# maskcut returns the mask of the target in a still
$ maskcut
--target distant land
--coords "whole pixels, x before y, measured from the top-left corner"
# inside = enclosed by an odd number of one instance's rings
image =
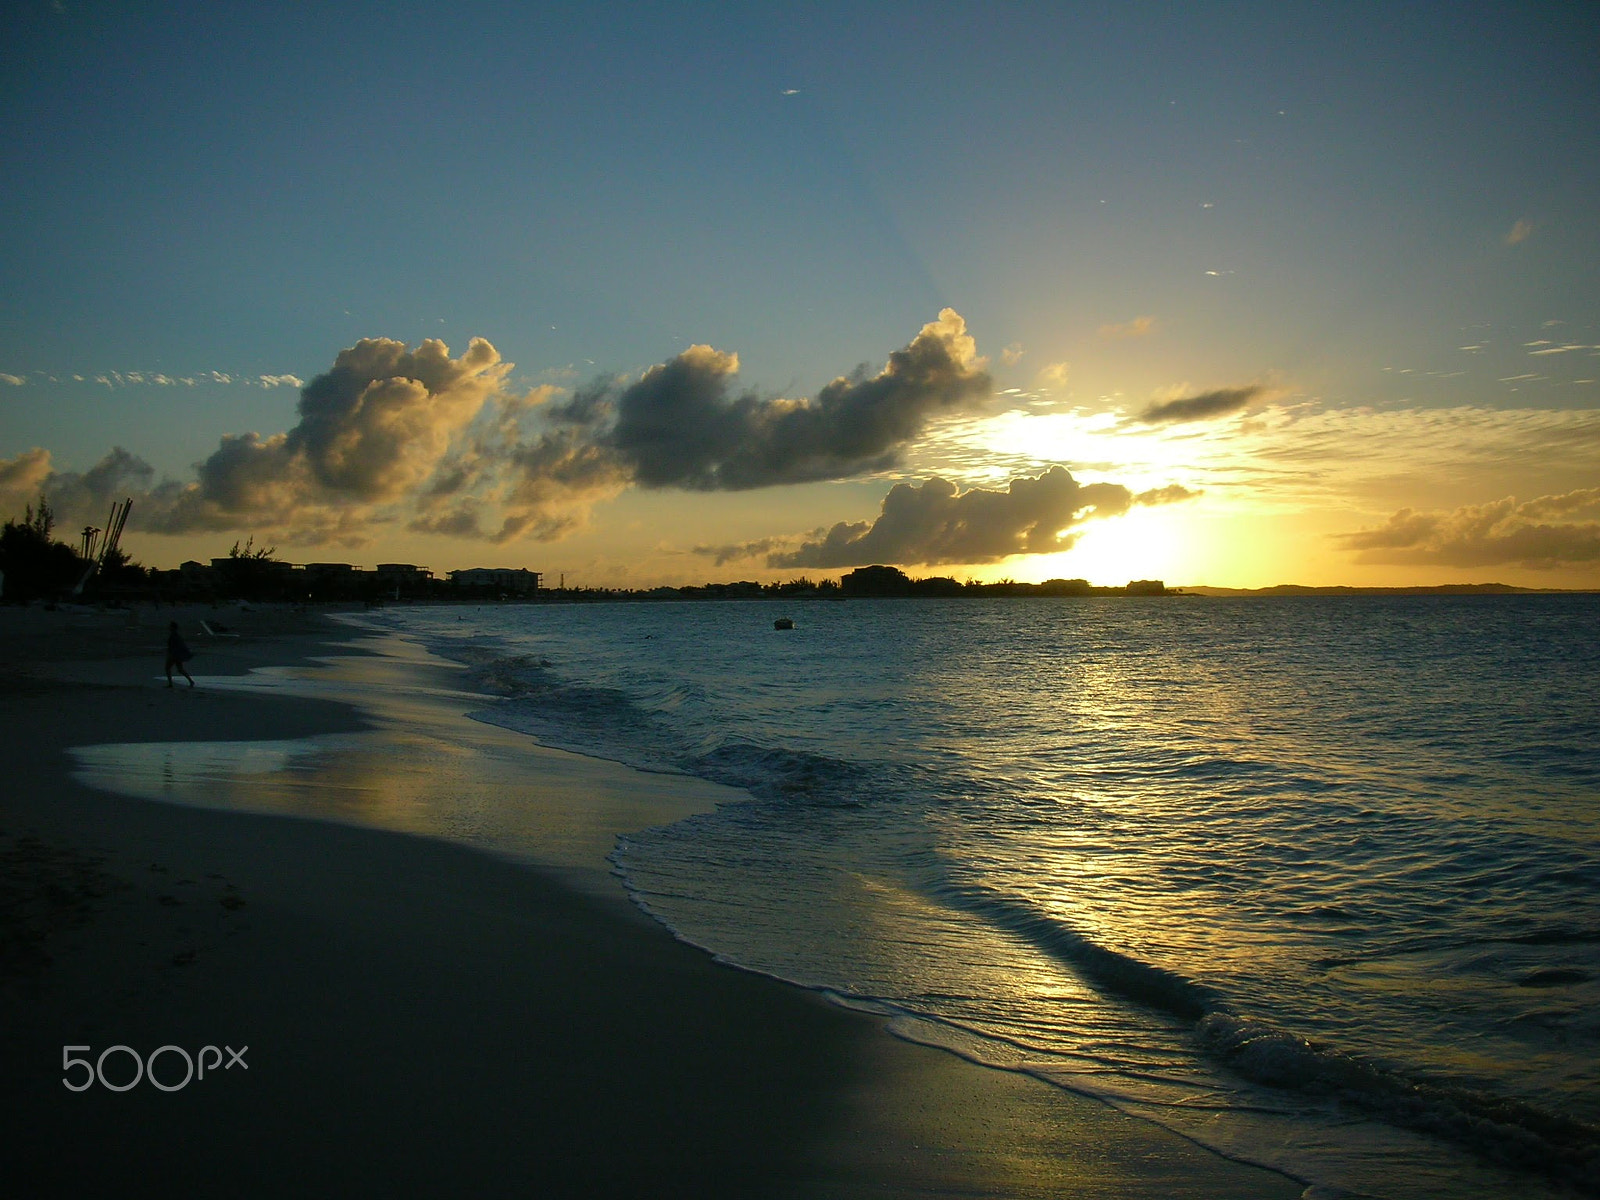
[[[1424,586],[1314,586],[1287,584],[1251,589],[1188,585],[1173,590],[1186,594],[1217,597],[1238,596],[1439,595],[1510,594],[1593,594],[1600,589],[1529,588],[1499,583],[1463,584]]]

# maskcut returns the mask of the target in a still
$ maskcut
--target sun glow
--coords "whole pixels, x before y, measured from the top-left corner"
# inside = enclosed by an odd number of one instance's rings
[[[1080,479],[1099,473],[1091,464],[1105,464],[1117,481],[1136,490],[1184,481],[1197,464],[1217,452],[1207,445],[1206,430],[1170,431],[1130,425],[1116,412],[1087,413],[1076,411],[1041,413],[1016,411],[1001,414],[964,432],[964,440],[977,449],[1006,460],[1068,465]]]
[[[1028,559],[1014,560],[995,573],[996,578],[1008,576],[1034,582],[1055,578],[1082,578],[1097,586],[1122,585],[1134,579],[1160,578],[1172,583],[1194,577],[1181,515],[1168,508],[1137,508],[1120,517],[1088,522],[1072,550]]]

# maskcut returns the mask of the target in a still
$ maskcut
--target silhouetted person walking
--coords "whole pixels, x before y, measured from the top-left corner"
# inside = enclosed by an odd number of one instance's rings
[[[174,687],[172,675],[175,667],[188,680],[191,687],[195,686],[195,682],[185,666],[186,662],[194,655],[181,636],[177,622],[173,621],[169,624],[165,668],[168,688]]]

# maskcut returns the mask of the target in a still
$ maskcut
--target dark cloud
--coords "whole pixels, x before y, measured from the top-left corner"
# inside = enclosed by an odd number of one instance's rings
[[[7,516],[19,514],[24,505],[36,503],[41,494],[46,497],[59,523],[58,534],[67,526],[83,522],[100,525],[108,515],[111,504],[132,495],[143,496],[150,487],[154,474],[152,466],[120,446],[113,448],[85,473],[54,471],[49,452],[36,448],[9,460],[0,460],[0,501],[6,505]]]
[[[614,451],[635,482],[649,488],[674,487],[697,490],[737,490],[850,477],[892,466],[935,414],[976,406],[991,395],[993,385],[959,314],[947,308],[905,347],[892,353],[886,366],[874,376],[860,369],[825,386],[814,400],[762,399],[752,393],[729,395],[738,357],[699,345],[650,370],[608,404],[592,397],[577,411],[577,399],[563,411],[563,416],[614,417],[609,427],[596,431],[596,442]]]
[[[407,528],[414,532],[434,534],[459,538],[482,538],[482,507],[476,502],[469,499],[455,504],[446,509],[419,515],[408,524]]]
[[[850,567],[879,563],[900,565],[975,564],[994,562],[1013,555],[1042,554],[1069,549],[1079,534],[1077,527],[1089,519],[1121,515],[1138,502],[1161,503],[1181,498],[1170,487],[1136,495],[1122,485],[1111,483],[1079,484],[1066,469],[1055,465],[1036,478],[1014,478],[1005,492],[973,489],[961,494],[953,483],[936,477],[921,485],[898,484],[886,495],[877,521],[835,524],[821,539],[806,542],[794,551],[770,555],[769,567]]]
[[[601,379],[576,390],[569,400],[544,402],[537,410],[544,429],[533,436],[505,426],[481,455],[497,461],[504,480],[502,518],[494,540],[555,540],[582,526],[592,506],[631,485],[692,490],[737,490],[854,476],[894,464],[937,412],[976,405],[993,390],[960,315],[947,309],[873,376],[863,371],[831,382],[814,400],[762,399],[752,393],[734,394],[738,357],[700,344],[649,370],[629,386]]]
[[[1243,410],[1253,401],[1265,394],[1266,389],[1258,384],[1235,388],[1226,388],[1152,404],[1137,416],[1139,421],[1149,424],[1169,424],[1207,420],[1229,415]]]
[[[627,486],[629,476],[612,451],[583,437],[576,429],[562,429],[545,433],[533,442],[515,446],[509,453],[509,490],[504,499],[501,525],[493,540],[504,542],[529,537],[542,541],[556,540],[582,527],[594,503],[613,497]]]
[[[1148,490],[1135,495],[1135,504],[1150,506],[1179,502],[1195,498],[1202,493],[1198,490],[1193,490],[1174,483],[1160,488]]]
[[[1600,561],[1600,521],[1548,523],[1547,519],[1600,507],[1600,487],[1536,498],[1521,504],[1509,497],[1489,504],[1463,507],[1446,512],[1400,509],[1381,527],[1344,535],[1339,540],[1364,563],[1477,567],[1515,564],[1534,569],[1551,569],[1570,564]]]
[[[747,560],[761,556],[777,554],[782,548],[792,544],[793,538],[762,538],[748,543],[715,545],[697,545],[689,552],[698,556],[711,558],[718,567],[731,562]],[[818,537],[825,531],[819,529]]]

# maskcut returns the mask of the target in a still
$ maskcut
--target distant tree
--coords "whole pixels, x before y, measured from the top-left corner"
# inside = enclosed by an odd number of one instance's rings
[[[277,597],[283,590],[284,574],[288,566],[274,559],[275,547],[255,548],[252,535],[242,543],[236,541],[230,550],[227,559],[216,563],[219,591],[230,598],[247,599],[267,599]]]
[[[846,594],[867,596],[906,595],[911,592],[911,580],[898,568],[882,565],[873,565],[855,569],[842,577],[841,586]]]
[[[922,596],[954,596],[961,595],[963,590],[962,585],[952,577],[933,576],[914,580],[910,586],[911,594]]]
[[[25,603],[40,598],[50,599],[71,588],[81,576],[84,564],[71,547],[50,539],[55,515],[42,495],[37,508],[27,505],[23,519],[9,519],[0,531],[0,570],[4,577],[4,599],[9,602]]]
[[[242,547],[240,543],[236,540],[229,552],[230,559],[248,562],[258,562],[271,561],[276,547],[267,547],[260,549],[253,549],[253,535],[249,535]]]
[[[96,578],[99,583],[116,587],[136,587],[147,582],[149,577],[147,569],[133,559],[127,551],[118,546],[110,549],[101,558]]]
[[[41,494],[37,510],[26,505],[23,526],[31,531],[41,543],[49,543],[54,523],[54,514],[45,497]]]

